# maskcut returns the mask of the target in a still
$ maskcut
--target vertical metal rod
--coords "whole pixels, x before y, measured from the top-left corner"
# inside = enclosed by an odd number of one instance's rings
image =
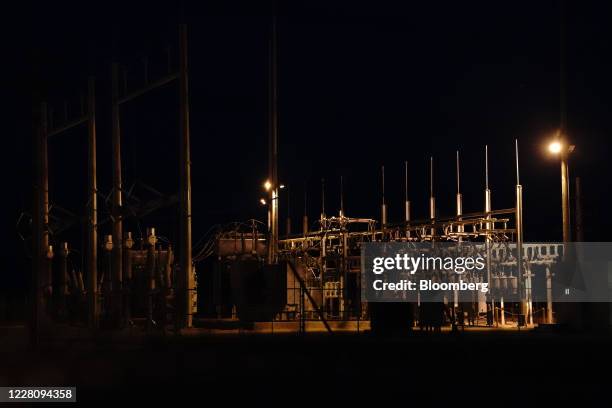
[[[348,311],[348,264],[347,260],[348,250],[348,236],[346,228],[345,230],[344,210],[343,187],[343,176],[340,176],[340,223],[342,250],[342,266],[341,264],[342,272],[342,283],[341,281],[342,291],[341,307],[344,319],[346,319]]]
[[[409,226],[410,225],[408,225],[411,219],[411,204],[408,198],[408,161],[405,161],[405,198],[404,203],[405,215],[405,219],[407,230]],[[408,229],[405,236],[410,237],[410,232]]]
[[[49,209],[49,179],[48,156],[48,129],[46,119],[43,123],[41,138],[41,190],[42,194],[41,199],[42,228],[41,253],[41,258],[42,298],[42,303],[44,308],[42,312],[47,316],[46,313],[51,293],[51,265],[47,256],[50,251]],[[42,111],[46,117],[46,104],[44,104]]]
[[[584,240],[583,222],[582,215],[582,194],[581,181],[580,177],[576,177],[575,180],[575,234],[575,242],[583,242]]]
[[[518,141],[519,140],[515,139],[515,148],[516,164],[515,162],[516,170],[516,181],[517,185],[520,184],[519,162],[518,151]]]
[[[130,322],[132,318],[131,315],[131,303],[129,297],[131,294],[130,290],[133,284],[132,273],[132,258],[131,249],[133,245],[132,232],[126,232],[126,239],[124,240],[123,261],[123,269],[124,275],[123,284],[123,288],[127,289],[122,295],[123,302],[122,307],[123,305],[122,317],[124,322]]]
[[[566,75],[565,52],[566,45],[565,36],[565,11],[564,2],[561,0],[559,14],[559,93],[559,113],[560,115],[559,138],[566,138],[567,124],[566,87]],[[561,180],[562,198],[562,229],[563,241],[565,245],[564,257],[569,252],[567,243],[571,242],[570,211],[569,183],[568,152],[566,149],[561,155]]]
[[[290,200],[290,186],[286,185],[287,208],[286,229],[286,234],[288,237],[291,233],[291,221]]]
[[[274,17],[272,23],[272,29],[270,38],[269,61],[269,107],[268,111],[269,117],[269,137],[268,142],[269,148],[268,161],[268,179],[271,183],[270,194],[270,205],[271,209],[270,226],[270,241],[268,247],[268,263],[272,264],[276,262],[278,246],[278,166],[278,101],[277,78],[277,36],[276,17]]]
[[[325,213],[325,180],[323,177],[321,180],[321,205],[322,203],[321,212],[321,228],[325,230],[325,224],[324,226],[326,214]]]
[[[411,218],[410,215],[410,202],[408,198],[408,163],[409,162],[405,161],[405,191],[405,207],[404,205],[405,211],[405,222],[409,222]]]
[[[561,0],[559,14],[560,19],[559,23],[559,59],[560,69],[559,73],[560,87],[560,127],[561,133],[564,137],[567,125],[566,89],[565,45],[565,11],[564,2]]]
[[[430,156],[430,181],[430,197],[432,197],[434,196],[433,191],[433,156]]]
[[[112,268],[111,276],[112,304],[111,308],[113,316],[113,319],[117,319],[116,323],[120,323],[122,285],[123,243],[123,231],[122,198],[123,193],[122,176],[121,143],[119,95],[118,72],[118,65],[114,62],[111,67],[112,91],[112,106],[111,111],[112,131],[112,145],[113,191],[112,210],[113,225],[112,234],[114,243],[111,256]]]
[[[194,284],[192,269],[191,188],[190,132],[189,115],[187,40],[187,28],[186,24],[181,24],[179,30],[179,43],[180,47],[179,58],[179,96],[180,118],[180,140],[179,144],[180,160],[180,212],[179,223],[180,227],[179,258],[180,270],[178,282],[179,293],[177,297],[180,302],[177,309],[176,321],[179,322],[181,328],[188,328],[192,326],[191,300],[191,294]],[[273,188],[277,188],[275,179]]]
[[[308,214],[307,205],[307,184],[305,181],[304,186],[304,203],[303,224],[303,231],[304,237],[308,232],[308,217],[307,212]]]
[[[516,171],[517,176],[516,193],[516,218],[517,266],[517,286],[520,303],[520,313],[524,314],[526,307],[524,300],[522,287],[523,287],[522,281],[523,277],[523,267],[522,263],[523,259],[523,232],[522,187],[520,183],[519,174],[518,140],[515,140]]]
[[[381,170],[382,195],[381,214],[381,228],[383,231],[385,227],[387,224],[387,208],[385,200],[385,172],[384,165],[382,165]]]
[[[485,189],[488,189],[489,187],[489,181],[488,174],[489,176],[488,165],[488,145],[485,145]]]
[[[29,296],[30,316],[29,326],[30,336],[30,342],[33,347],[37,346],[39,339],[39,332],[43,307],[42,302],[41,278],[42,274],[42,256],[43,252],[42,247],[43,233],[42,210],[42,176],[43,170],[42,166],[43,140],[47,132],[47,106],[44,102],[40,104],[38,113],[40,122],[34,138],[34,164],[36,169],[33,182],[34,186],[33,215],[33,232],[34,236],[32,242],[32,265]]]
[[[88,219],[87,228],[88,232],[87,261],[87,266],[88,272],[87,277],[88,319],[89,328],[96,328],[98,320],[97,295],[97,257],[98,245],[97,216],[97,162],[96,139],[95,95],[95,80],[90,76],[88,86],[88,113],[89,117],[88,124],[88,191],[89,196],[88,203]]]
[[[457,150],[456,153],[456,175],[457,191],[458,195],[460,192],[460,161],[459,150]]]
[[[485,209],[485,213],[487,213],[486,218],[489,219],[491,218],[490,212],[492,211],[492,202],[491,191],[489,188],[489,177],[488,154],[488,147],[486,144],[485,149],[485,206],[484,204]],[[488,231],[491,227],[490,221],[485,223],[487,229]]]
[[[458,221],[461,221],[462,209],[462,196],[460,188],[460,159],[459,152],[457,149],[456,156],[456,181],[457,185],[456,202],[456,214],[458,218]],[[458,225],[457,232],[463,233],[464,229],[463,225]]]
[[[343,188],[343,176],[340,176],[340,216],[341,218],[344,217],[344,207]]]
[[[563,153],[561,159],[561,177],[562,199],[563,237],[563,242],[567,243],[571,241],[570,221],[570,195],[568,159],[568,153]]]
[[[434,219],[435,217],[435,201],[433,183],[433,156],[431,156],[430,159],[430,168],[429,170],[430,178],[429,182],[430,186],[430,204],[429,213],[430,219]]]
[[[547,301],[546,312],[546,322],[549,324],[553,324],[554,320],[553,319],[553,312],[552,289],[552,275],[549,267],[547,264],[545,274],[546,282],[546,297]]]
[[[430,189],[429,212],[429,216],[433,223],[435,219],[436,215],[436,207],[434,194],[433,181],[433,156],[430,156]],[[430,230],[430,234],[433,240],[435,233],[435,229],[433,226]]]
[[[66,296],[68,292],[68,263],[69,247],[67,242],[62,242],[60,249],[59,268],[57,275],[57,283],[54,288],[54,293],[57,300],[56,307],[57,316],[61,321],[65,319],[66,315]]]
[[[460,161],[459,152],[457,149],[456,154],[456,182],[457,186],[456,201],[456,211],[457,221],[462,222],[461,214],[462,216],[462,196],[460,186]],[[456,330],[457,325],[456,314],[456,309],[458,305],[458,301],[459,295],[457,290],[453,290],[453,295],[452,318],[452,327],[453,331]],[[457,226],[457,232],[460,233],[464,232],[464,227],[460,222]],[[459,235],[458,242],[461,243],[463,237]]]
[[[487,282],[491,288],[493,285],[491,271],[491,249],[492,239],[490,230],[492,229],[492,223],[488,221],[485,224],[486,231],[485,232],[486,262]],[[488,145],[485,145],[485,201],[484,206],[487,220],[491,219],[492,204],[491,197],[491,191],[489,188],[489,177],[488,154]],[[495,318],[495,302],[490,290],[486,295],[488,316],[492,316],[491,324]],[[489,319],[487,319],[487,323],[489,323]]]
[[[147,232],[146,268],[145,273],[146,273],[147,291],[147,314],[146,327],[148,330],[152,328],[153,322],[154,298],[154,293],[156,289],[156,277],[155,275],[157,267],[157,258],[155,250],[155,239],[151,237],[154,232]],[[151,231],[153,231],[152,227]]]
[[[488,151],[488,145],[485,145],[485,203],[484,208],[485,206],[485,212],[488,213],[491,211],[491,193],[489,187],[489,174]],[[486,218],[490,218],[489,214]],[[487,230],[489,224],[487,222]]]

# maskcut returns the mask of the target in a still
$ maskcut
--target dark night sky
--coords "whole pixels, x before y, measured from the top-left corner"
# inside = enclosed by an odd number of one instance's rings
[[[452,215],[454,203],[454,150],[461,149],[464,208],[467,213],[483,208],[484,144],[489,144],[491,185],[495,209],[514,206],[513,140],[518,137],[525,198],[526,240],[549,241],[561,239],[559,162],[546,156],[542,146],[559,126],[559,1],[496,3],[486,2],[421,4],[377,2],[293,1],[277,5],[279,32],[280,146],[280,179],[289,185],[295,226],[302,214],[304,182],[308,184],[310,217],[318,216],[321,177],[326,177],[328,210],[338,211],[338,176],[345,176],[345,202],[348,216],[378,217],[380,165],[385,163],[390,219],[400,221],[403,192],[403,161],[409,160],[411,197],[416,219],[426,216],[428,156],[435,156],[436,192],[440,214]],[[264,2],[207,1],[183,6],[189,27],[194,242],[214,223],[266,217],[257,203],[266,174],[267,90],[267,53],[272,7]],[[18,57],[12,87],[30,111],[33,99],[45,98],[55,105],[60,119],[65,96],[75,103],[88,75],[97,75],[99,188],[104,195],[110,191],[110,62],[114,54],[128,69],[128,85],[138,87],[142,80],[140,57],[150,55],[151,79],[164,70],[163,51],[166,42],[175,48],[179,6],[113,6],[108,2],[82,2],[76,7],[49,3],[26,6],[27,35],[12,37]],[[583,178],[586,240],[606,240],[610,221],[603,218],[610,197],[610,105],[612,61],[608,4],[566,3],[568,127],[571,141],[577,145],[570,172]],[[167,194],[177,189],[177,90],[170,86],[122,108],[125,185],[140,179]],[[51,201],[80,213],[85,200],[86,133],[77,129],[50,142]],[[29,210],[31,198],[31,114],[14,133],[15,151],[4,164],[12,173],[16,193],[11,204],[9,226],[22,210]],[[173,237],[172,210],[144,221]],[[15,244],[14,264],[21,269],[25,255],[12,231],[8,241]]]

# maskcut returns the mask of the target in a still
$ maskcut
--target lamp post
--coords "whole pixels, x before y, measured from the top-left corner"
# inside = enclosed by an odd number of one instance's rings
[[[567,244],[571,241],[569,194],[569,171],[568,164],[569,154],[573,152],[575,147],[574,145],[570,145],[566,142],[558,135],[556,139],[549,144],[548,149],[550,153],[559,157],[561,166],[561,177],[563,236],[564,249],[563,258],[565,260],[571,259],[572,248]],[[565,320],[578,327],[580,326],[580,305],[576,304],[571,308],[562,308],[558,316],[562,321]],[[547,320],[552,323],[554,319],[552,307],[551,297],[548,297],[547,302],[548,313]],[[547,274],[547,289],[552,287],[552,273]],[[565,290],[569,291],[569,284],[565,283]],[[578,309],[573,308],[578,306]]]
[[[269,232],[268,255],[267,260],[269,264],[277,263],[276,262],[278,247],[278,203],[279,189],[285,189],[284,185],[275,186],[270,180],[266,180],[264,184],[264,188],[269,194],[269,202],[264,199],[260,199],[260,204],[268,206],[268,228]]]
[[[570,228],[569,181],[569,175],[568,162],[569,154],[573,152],[575,147],[574,145],[570,145],[559,139],[557,139],[549,144],[548,149],[550,153],[559,157],[561,165],[561,196],[562,201],[561,205],[562,209],[563,239],[564,243],[570,242],[571,237]]]

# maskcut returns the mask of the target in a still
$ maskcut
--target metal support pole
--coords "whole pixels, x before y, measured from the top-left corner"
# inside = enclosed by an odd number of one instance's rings
[[[527,310],[526,319],[526,323],[529,325],[533,325],[533,309],[532,286],[532,273],[531,268],[529,263],[526,263],[525,295],[526,299],[526,312]]]
[[[462,196],[460,188],[460,171],[459,150],[456,153],[456,181],[457,185],[456,202],[456,211],[457,221],[461,221],[463,219],[461,217],[463,213],[462,208]],[[458,299],[459,295],[457,290],[454,290],[453,295],[452,318],[452,330],[455,331],[457,327],[456,310],[458,303]],[[460,233],[464,232],[463,225],[459,224],[457,227],[457,232]],[[460,246],[463,238],[459,236],[458,241]]]
[[[122,314],[122,324],[125,322],[131,324],[132,319],[131,300],[133,286],[132,271],[132,258],[131,249],[134,243],[131,232],[127,232],[124,242],[123,259],[123,269],[124,275],[123,284],[122,305],[123,309]]]
[[[43,176],[43,157],[43,142],[46,138],[47,128],[47,107],[46,103],[41,103],[39,109],[38,115],[40,119],[39,127],[36,130],[34,140],[34,164],[36,169],[33,182],[34,186],[33,215],[33,219],[32,264],[29,299],[30,309],[30,320],[29,324],[30,336],[30,342],[32,346],[37,346],[39,339],[40,328],[43,318],[43,314],[44,306],[42,300],[42,262],[43,250],[42,243],[44,233],[42,215],[43,188],[42,184]]]
[[[487,220],[491,219],[492,204],[491,191],[489,188],[488,161],[488,146],[485,146],[485,211]],[[491,248],[492,240],[490,230],[492,226],[492,223],[487,221],[485,224],[486,226],[486,235],[485,242],[487,258],[486,262],[487,272],[487,281],[489,285],[489,288],[492,288],[491,263]],[[488,300],[487,307],[493,320],[495,317],[495,303],[490,289],[487,295]]]
[[[382,185],[382,194],[381,215],[381,229],[384,233],[385,228],[387,224],[387,206],[385,200],[385,175],[384,164],[381,169]]]
[[[404,201],[405,217],[406,229],[407,227],[408,229],[411,218],[411,204],[408,198],[408,163],[409,162],[405,161],[405,194]],[[405,236],[410,237],[410,232],[409,230],[405,233],[408,234]]]
[[[516,238],[517,246],[517,285],[520,302],[520,313],[523,315],[526,309],[526,305],[523,294],[522,284],[523,274],[523,247],[522,249],[523,242],[522,219],[522,186],[518,183],[516,186],[516,228],[517,240]]]
[[[321,208],[320,223],[321,231],[325,230],[326,228],[326,223],[325,202],[325,180],[323,177],[321,180]]]
[[[436,214],[436,207],[434,194],[433,181],[433,157],[430,157],[430,188],[429,211],[429,216],[432,221],[432,224],[435,220]],[[430,233],[431,233],[432,238],[432,240],[435,233],[435,230],[432,226]]]
[[[286,231],[286,235],[289,236],[291,235],[291,222],[290,201],[290,188],[287,184],[286,188],[287,206]]]
[[[63,242],[60,248],[59,269],[57,275],[57,283],[54,288],[55,297],[57,301],[55,306],[58,320],[63,321],[66,316],[66,297],[68,293],[68,262],[69,248],[67,242]]]
[[[570,215],[569,192],[570,188],[569,183],[569,178],[568,157],[567,153],[563,153],[561,160],[561,178],[562,200],[562,207],[563,229],[563,242],[566,243],[570,242],[571,238],[570,225]]]
[[[272,24],[272,29],[270,41],[269,68],[269,107],[268,112],[269,116],[268,165],[268,179],[271,184],[270,193],[270,229],[269,233],[270,239],[268,245],[268,263],[272,264],[277,262],[278,240],[278,168],[278,101],[277,78],[277,38],[276,19],[274,18]]]
[[[112,161],[113,171],[113,192],[112,209],[113,227],[112,234],[114,243],[112,253],[111,283],[112,299],[111,303],[112,317],[115,324],[119,324],[121,318],[122,268],[123,258],[122,253],[123,249],[122,210],[122,192],[123,194],[122,179],[121,144],[119,100],[118,69],[118,64],[112,63],[112,107],[111,111],[112,119],[112,151],[113,157]]]
[[[344,195],[343,180],[343,176],[340,176],[340,207],[339,216],[341,219],[342,224],[343,222],[342,218],[345,216],[344,205]]]
[[[459,150],[456,153],[456,180],[457,184],[456,203],[456,212],[457,220],[461,222],[461,217],[463,213],[462,208],[462,196],[460,188],[460,171]],[[463,225],[458,225],[457,232],[461,233],[465,231]]]
[[[176,309],[176,320],[179,324],[179,328],[188,328],[192,326],[191,300],[191,293],[194,283],[192,271],[192,242],[191,219],[191,171],[190,148],[189,103],[188,89],[187,28],[186,24],[180,24],[179,37],[180,48],[179,57],[179,77],[180,137],[180,214],[179,221],[180,229],[179,256],[180,272],[177,280],[178,288],[177,299],[179,303]]]
[[[37,257],[38,257],[38,270],[36,295],[37,311],[37,328],[47,325],[52,303],[52,277],[51,260],[53,256],[53,250],[50,244],[49,215],[49,180],[48,157],[48,135],[47,106],[44,102],[41,106],[41,129],[39,143],[40,141],[40,155],[39,208],[40,225],[39,230],[40,240]]]
[[[87,224],[88,234],[87,261],[87,266],[88,272],[87,277],[88,319],[89,328],[96,328],[98,321],[97,292],[97,262],[98,242],[97,219],[97,169],[96,146],[95,98],[95,79],[90,77],[88,85],[88,191],[89,196],[88,203],[88,220]]]
[[[348,262],[348,233],[344,217],[344,189],[343,176],[340,176],[340,222],[342,253],[342,273],[341,310],[343,319],[348,319],[349,313],[349,306],[348,297],[349,299],[348,284],[349,271]]]
[[[518,142],[516,139],[515,144],[516,168],[517,181],[516,188],[516,237],[517,259],[517,288],[520,301],[520,313],[523,314],[526,308],[522,291],[523,265],[522,267],[523,257],[523,210],[522,189],[522,185],[520,184],[519,171]],[[520,319],[517,320],[517,325],[519,325]]]
[[[584,240],[583,222],[582,215],[582,194],[581,181],[580,177],[575,177],[575,219],[574,223],[575,227],[575,242],[583,242]]]
[[[546,321],[549,325],[553,323],[553,313],[552,290],[552,274],[549,266],[547,264],[546,269],[546,295],[547,299],[546,316]]]
[[[157,258],[155,249],[156,241],[154,228],[147,229],[147,237],[146,268],[145,272],[147,285],[146,284],[147,296],[147,312],[146,327],[149,331],[153,327],[154,321],[153,310],[154,312],[154,299],[156,288],[156,282]]]
[[[299,332],[300,334],[304,334],[306,330],[306,315],[304,297],[305,299],[305,291],[306,289],[300,285],[300,311]]]
[[[48,255],[50,251],[49,220],[49,179],[48,156],[48,133],[47,123],[45,118],[42,129],[41,140],[41,203],[42,225],[41,258],[41,280],[43,303],[43,313],[47,313],[52,291],[51,265],[48,259]],[[42,110],[46,118],[46,103]]]
[[[307,189],[306,184],[305,182],[304,189],[304,204],[303,225],[303,234],[305,237],[308,233],[308,229],[309,223],[308,225],[307,204]]]

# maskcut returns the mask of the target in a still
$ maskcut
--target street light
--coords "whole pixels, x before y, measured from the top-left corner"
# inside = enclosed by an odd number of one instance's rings
[[[548,148],[551,153],[556,154],[560,153],[562,149],[562,145],[560,142],[556,141],[550,143]]]
[[[269,239],[268,250],[268,263],[272,264],[272,263],[276,262],[276,256],[278,244],[278,200],[279,186],[276,180],[267,179],[263,185],[264,189],[269,193],[268,200],[260,199],[260,203],[265,206],[267,206]]]
[[[557,137],[557,139],[551,142],[548,146],[549,152],[557,156],[559,156],[561,165],[561,173],[562,211],[563,233],[563,242],[566,243],[570,241],[570,218],[569,195],[569,179],[568,158],[570,153],[572,153],[575,147],[574,145],[569,145],[565,143]]]

